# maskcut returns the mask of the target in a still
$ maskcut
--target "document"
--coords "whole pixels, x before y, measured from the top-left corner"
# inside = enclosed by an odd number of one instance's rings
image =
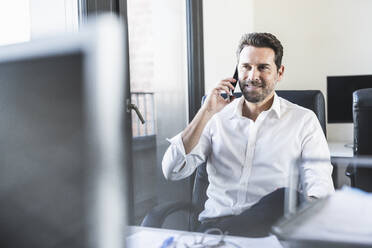
[[[332,195],[315,206],[304,211],[304,212],[294,216],[287,221],[276,227],[282,234],[281,236],[289,239],[306,240],[312,240],[336,242],[351,243],[366,245],[372,245],[372,193],[368,193],[358,189],[345,186],[342,189],[337,191]]]
[[[167,241],[172,240],[185,244],[190,245],[194,243],[199,241],[203,234],[199,233],[174,231],[169,230],[157,229],[160,231],[154,230],[145,230],[135,233],[127,238],[127,248],[162,248],[171,247]],[[262,238],[247,238],[231,236],[227,236],[223,239],[226,241],[226,245],[217,246],[223,248],[223,247],[244,248],[260,248],[264,247],[279,248],[283,248],[278,240],[275,236],[271,236]],[[216,235],[211,235],[207,234],[203,242],[212,242],[216,240],[219,240],[220,236]],[[186,246],[180,245],[176,247],[184,247]]]

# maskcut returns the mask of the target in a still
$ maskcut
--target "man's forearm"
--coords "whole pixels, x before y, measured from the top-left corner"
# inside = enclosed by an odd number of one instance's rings
[[[184,145],[185,151],[186,154],[190,153],[193,148],[197,145],[200,139],[202,133],[207,123],[212,117],[215,114],[206,108],[201,108],[196,115],[189,125],[188,125],[182,133],[182,140]]]
[[[221,81],[212,91],[207,98],[202,108],[198,112],[190,124],[185,129],[182,134],[182,140],[185,150],[186,154],[190,153],[193,148],[197,145],[199,141],[203,131],[207,123],[212,117],[216,113],[220,111],[227,105],[230,103],[230,100],[225,100],[220,94],[221,91],[226,91],[224,92],[229,93],[229,89],[235,89],[230,82],[236,82],[235,78],[228,78]]]

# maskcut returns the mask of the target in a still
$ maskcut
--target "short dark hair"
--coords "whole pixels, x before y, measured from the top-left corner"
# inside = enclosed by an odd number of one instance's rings
[[[281,65],[283,53],[283,47],[281,43],[273,34],[269,33],[259,33],[255,32],[253,33],[247,33],[242,36],[239,42],[238,48],[237,51],[237,58],[239,62],[239,60],[240,54],[244,47],[248,46],[261,47],[265,47],[273,49],[274,53],[275,53],[275,57],[274,61],[278,69],[278,71]]]

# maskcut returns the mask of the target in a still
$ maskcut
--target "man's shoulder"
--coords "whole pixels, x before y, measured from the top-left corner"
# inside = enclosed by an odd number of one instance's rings
[[[240,96],[239,98],[234,99],[234,100],[220,111],[216,116],[217,118],[221,119],[225,119],[230,118],[235,114],[236,114],[237,109],[239,104],[241,100]]]
[[[313,111],[309,109],[299,105],[281,97],[279,97],[280,103],[281,114],[286,116],[287,114],[296,118],[300,117],[305,118],[307,117],[308,118],[316,117],[314,112]]]
[[[241,98],[236,98],[238,99],[235,99],[229,104],[222,109],[222,110],[215,114],[213,116],[209,121],[207,125],[209,129],[213,129],[219,126],[223,123],[225,123],[232,119],[233,119],[236,114],[236,113],[240,99]]]

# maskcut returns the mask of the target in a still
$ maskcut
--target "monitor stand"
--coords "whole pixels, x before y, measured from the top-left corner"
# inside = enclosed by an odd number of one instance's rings
[[[345,146],[344,147],[353,149],[354,148],[354,144],[352,143],[347,143],[343,145]]]
[[[337,142],[328,141],[330,152],[331,157],[353,157],[353,152],[352,143],[347,141],[335,141]]]

